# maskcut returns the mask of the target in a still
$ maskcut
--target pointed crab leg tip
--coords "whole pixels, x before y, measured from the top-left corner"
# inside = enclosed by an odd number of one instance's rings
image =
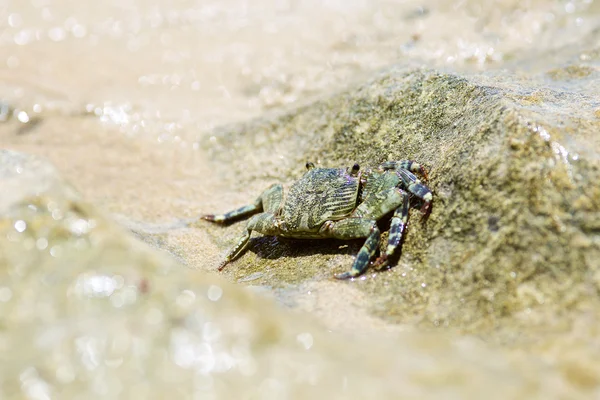
[[[343,273],[334,275],[334,278],[338,280],[347,280],[355,277],[357,275],[355,275],[350,272],[347,272]]]
[[[421,208],[421,213],[426,216],[429,216],[432,210],[432,206],[431,202],[426,202]]]
[[[430,203],[429,205],[422,207],[420,211],[421,213],[421,222],[426,222],[430,216],[432,209]]]
[[[200,219],[208,220],[209,221],[213,221],[215,220],[215,216],[213,215],[202,215],[201,214]]]
[[[226,266],[228,263],[229,262],[225,261],[223,262],[219,265],[217,269],[218,271],[222,271]]]

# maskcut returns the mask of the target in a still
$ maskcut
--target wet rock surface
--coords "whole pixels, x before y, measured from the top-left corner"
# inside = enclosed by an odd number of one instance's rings
[[[222,134],[219,140],[246,149],[254,146],[253,157],[268,159],[268,152],[283,152],[285,160],[295,159],[296,165],[280,172],[283,177],[301,176],[303,159],[316,160],[323,166],[351,165],[354,161],[372,166],[387,160],[414,159],[427,166],[434,195],[434,211],[425,224],[414,211],[399,264],[388,272],[367,275],[353,285],[368,293],[372,312],[400,323],[415,319],[426,326],[452,326],[478,333],[506,325],[505,318],[518,319],[520,314],[541,308],[562,313],[566,307],[598,307],[600,255],[598,184],[599,173],[598,148],[591,146],[600,123],[594,114],[597,98],[578,95],[568,91],[547,90],[533,108],[521,93],[537,91],[522,84],[517,91],[500,80],[462,77],[425,70],[393,70],[366,84],[283,117],[268,128],[261,122]],[[253,241],[251,253],[228,267],[236,277],[258,276],[253,282],[271,286],[321,279],[348,268],[352,260],[338,254],[355,254],[361,242],[338,251],[339,244],[261,238]],[[210,146],[217,159],[244,157],[243,150],[226,150],[217,143]],[[580,96],[578,115],[574,117],[567,99]],[[262,135],[263,143],[257,147],[254,141]],[[278,169],[275,165],[265,165],[265,170]]]

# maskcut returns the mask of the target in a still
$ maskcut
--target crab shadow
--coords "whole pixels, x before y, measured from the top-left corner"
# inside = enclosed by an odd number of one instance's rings
[[[327,239],[297,239],[274,236],[260,236],[250,240],[248,251],[256,254],[259,258],[270,259],[278,259],[283,257],[294,258],[305,257],[317,254],[322,255],[336,255],[340,254],[349,255],[353,255],[357,253],[364,242],[364,239],[349,240]]]
[[[277,236],[259,236],[250,239],[247,251],[255,254],[258,258],[272,260],[283,258],[299,258],[317,255],[327,256],[332,255],[346,255],[355,256],[364,244],[367,238],[362,238],[347,240],[333,239],[329,238],[321,239],[300,239],[288,238]],[[379,221],[378,225],[382,233],[383,232],[381,244],[384,248],[388,239],[386,234],[390,227],[390,223],[389,219],[384,219]],[[389,258],[389,265],[380,270],[386,270],[396,265],[401,255],[401,248]],[[379,255],[378,251],[372,261]]]

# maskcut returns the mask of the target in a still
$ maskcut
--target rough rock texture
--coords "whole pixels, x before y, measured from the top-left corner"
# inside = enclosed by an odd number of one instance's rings
[[[426,70],[392,69],[366,84],[275,119],[274,122],[259,121],[219,134],[217,142],[205,143],[217,159],[242,159],[251,151],[256,159],[274,160],[269,154],[281,154],[286,161],[276,166],[273,161],[260,169],[291,180],[301,175],[305,160],[315,160],[325,166],[351,165],[354,161],[371,166],[386,160],[415,159],[429,167],[429,185],[434,191],[434,211],[425,225],[414,212],[398,267],[354,283],[372,297],[372,309],[383,317],[405,322],[415,318],[426,325],[452,325],[482,334],[506,316],[517,322],[523,311],[557,314],[575,308],[599,310],[600,276],[600,157],[595,135],[600,125],[596,110],[597,98],[565,90],[539,89],[536,82],[503,81],[502,77],[463,77]],[[247,255],[227,268],[239,279],[252,275],[256,282],[275,287],[316,277],[321,280],[350,267],[350,257],[334,258],[329,253],[338,253],[336,244],[292,242],[267,238],[256,239],[252,247],[257,256]],[[355,254],[361,242],[342,250],[342,254]],[[232,165],[233,170],[244,168],[245,160]],[[242,226],[229,228],[238,234]]]

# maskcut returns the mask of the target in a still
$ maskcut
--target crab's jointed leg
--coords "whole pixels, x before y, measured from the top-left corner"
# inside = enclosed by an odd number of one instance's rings
[[[207,220],[212,222],[225,224],[240,219],[244,218],[261,211],[262,207],[261,199],[259,198],[255,203],[241,207],[239,208],[223,214],[212,214],[202,215],[200,218]]]
[[[408,194],[404,193],[403,196],[403,202],[402,207],[397,208],[395,211],[391,221],[391,225],[389,233],[388,245],[386,249],[386,254],[390,255],[393,254],[398,245],[400,244],[408,219],[410,205],[409,198]]]
[[[367,237],[367,239],[357,254],[351,270],[334,276],[338,279],[348,279],[360,275],[368,266],[370,260],[373,256],[378,247],[380,238],[380,232],[375,220],[360,218],[349,218],[344,220],[329,223],[327,228],[331,237],[339,239],[354,239]]]
[[[399,161],[389,161],[385,162],[380,165],[382,169],[387,170],[393,170],[404,169],[412,172],[421,174],[427,181],[428,175],[426,170],[423,166],[416,162],[412,160],[401,160]]]
[[[420,181],[411,173],[406,170],[400,170],[397,171],[402,179],[405,183],[408,191],[413,194],[417,197],[424,201],[421,210],[423,218],[427,218],[431,211],[431,202],[433,198],[433,195],[430,189],[426,186],[420,183]]]
[[[274,214],[270,212],[265,212],[253,216],[249,221],[246,227],[246,231],[244,233],[238,240],[238,241],[234,247],[230,249],[224,259],[219,266],[218,269],[220,271],[230,262],[239,256],[247,247],[252,231],[256,231],[268,235],[276,235],[278,232]]]
[[[385,252],[375,261],[374,266],[380,268],[387,265],[389,256],[393,255],[396,250],[401,243],[408,220],[410,205],[410,198],[408,194],[404,192],[403,195],[403,201],[402,206],[396,209],[391,220],[391,224],[389,232],[387,248]]]
[[[238,240],[236,244],[227,254],[218,269],[221,270],[231,261],[241,254],[246,248],[252,232],[255,230],[264,234],[275,235],[279,232],[275,219],[275,215],[281,207],[283,199],[283,187],[279,184],[274,184],[263,192],[252,205],[245,206],[227,213],[218,215],[206,215],[201,218],[218,223],[226,223],[264,210],[264,212],[253,216],[248,223],[245,232]]]
[[[394,170],[404,184],[408,191],[424,201],[421,211],[425,217],[431,212],[431,202],[433,198],[431,191],[427,186],[423,185],[419,179],[415,176],[413,172],[421,174],[427,179],[427,172],[421,165],[411,160],[404,160],[400,161],[391,161],[381,164],[381,168],[385,170]]]
[[[264,210],[269,211],[273,208],[275,204],[277,205],[274,211],[280,206],[283,196],[283,189],[281,184],[274,184],[267,189],[257,198],[253,204],[247,205],[229,212],[222,214],[210,214],[201,216],[201,218],[212,222],[221,223],[227,223],[250,216],[250,215],[255,214]]]
[[[349,239],[367,237],[366,242],[358,253],[350,271],[335,276],[339,279],[345,279],[357,276],[364,272],[378,247],[380,238],[380,232],[375,222],[393,210],[396,210],[395,217],[402,204],[402,210],[406,209],[407,216],[409,203],[407,193],[398,188],[391,188],[385,191],[373,193],[362,202],[353,213],[354,218],[329,223],[327,227],[332,238]],[[401,240],[401,236],[404,229],[401,216],[404,211],[400,211],[400,217],[393,227],[387,247],[393,252]]]

